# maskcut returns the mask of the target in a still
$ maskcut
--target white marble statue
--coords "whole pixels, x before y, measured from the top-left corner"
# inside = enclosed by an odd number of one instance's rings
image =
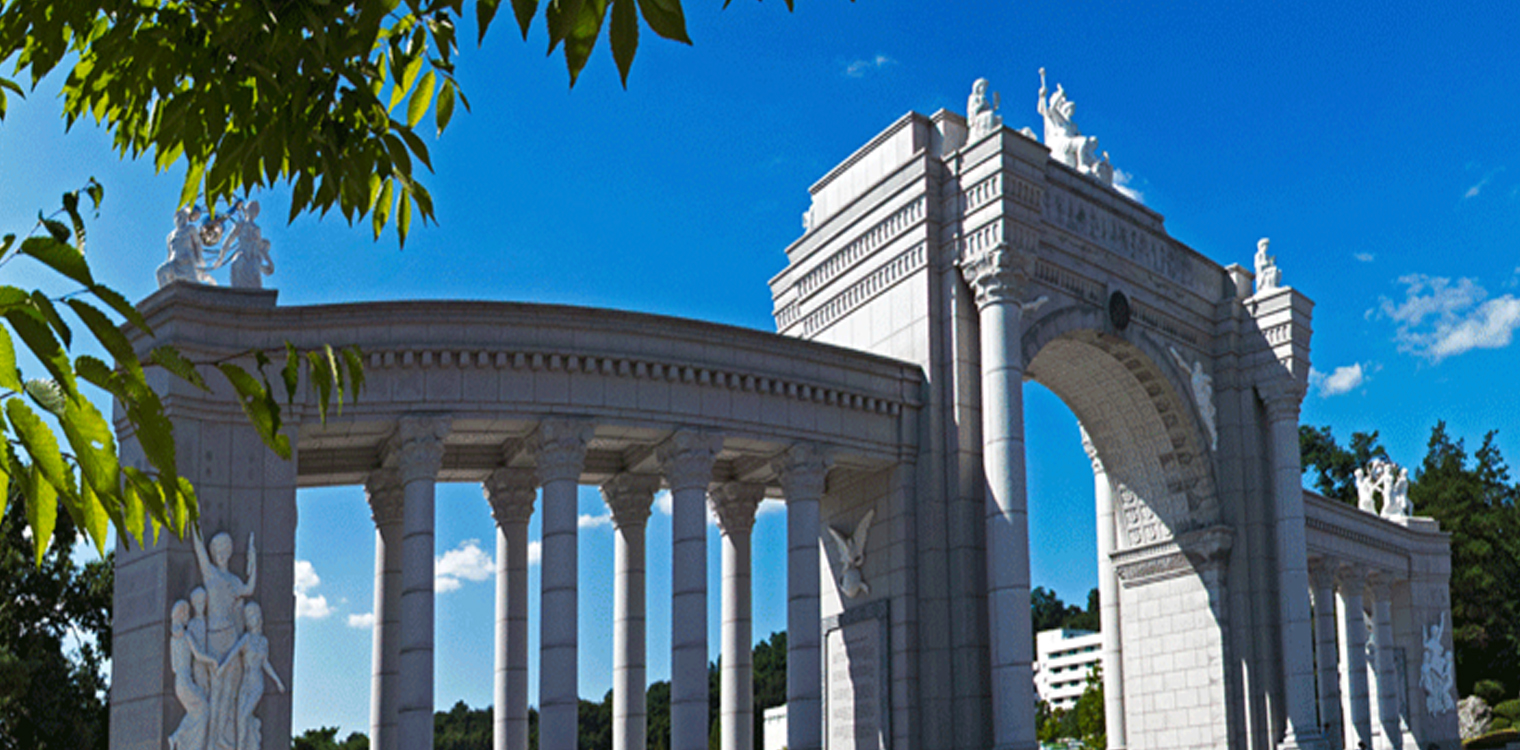
[[[988,94],[989,80],[979,77],[973,84],[973,89],[968,99],[966,116],[969,130],[968,141],[974,141],[1002,127],[1002,118],[995,113],[1000,104],[998,95],[994,92],[989,100]]]
[[[1431,625],[1424,633],[1424,655],[1422,661],[1420,683],[1426,694],[1427,710],[1433,715],[1441,715],[1454,710],[1454,665],[1452,652],[1445,648],[1443,641],[1447,625],[1447,614],[1443,613],[1439,622]]]
[[[1256,290],[1257,294],[1281,287],[1281,272],[1275,262],[1275,257],[1268,253],[1270,238],[1263,237],[1258,241],[1257,250],[1254,261]]]
[[[1218,451],[1218,438],[1216,421],[1217,411],[1212,399],[1212,377],[1203,370],[1201,361],[1196,361],[1191,364],[1173,347],[1169,347],[1170,354],[1182,370],[1189,374],[1192,394],[1209,435],[1211,451]]]
[[[847,538],[832,527],[828,527],[828,532],[836,542],[841,562],[844,568],[839,578],[839,585],[842,593],[848,598],[854,598],[870,592],[870,587],[863,579],[862,569],[869,530],[874,514],[874,508],[867,512],[857,525],[853,534]]]
[[[256,200],[238,204],[235,214],[242,214],[235,221],[231,235],[223,246],[221,254],[213,269],[231,262],[231,286],[235,288],[262,288],[262,276],[271,275],[275,269],[269,252],[270,242],[263,238],[260,229],[255,222],[261,208]]]
[[[1378,470],[1378,462],[1373,462],[1366,468],[1359,467],[1354,470],[1354,478],[1358,499],[1358,509],[1366,512],[1377,513],[1375,496],[1377,479],[1375,475]]]
[[[1075,102],[1068,98],[1061,85],[1057,84],[1055,92],[1048,97],[1044,67],[1040,69],[1041,84],[1036,108],[1044,120],[1044,143],[1056,159],[1079,172],[1093,177],[1106,185],[1113,185],[1113,169],[1105,151],[1099,159],[1098,141],[1096,137],[1082,135],[1073,118]]]
[[[200,232],[194,224],[199,220],[201,213],[198,207],[191,206],[177,210],[174,217],[175,227],[167,236],[168,258],[155,272],[160,289],[179,280],[215,285],[206,267],[203,256],[203,245]]]
[[[254,712],[264,692],[264,674],[268,674],[282,692],[284,687],[268,662],[268,642],[262,633],[262,614],[258,604],[249,600],[257,586],[257,554],[252,533],[248,541],[246,582],[227,569],[234,548],[231,536],[224,532],[214,536],[208,547],[196,529],[191,539],[204,586],[192,590],[189,602],[177,601],[171,612],[171,663],[175,676],[175,693],[187,714],[170,739],[170,750],[259,750],[262,735]]]
[[[1382,517],[1393,519],[1407,518],[1410,510],[1408,495],[1409,478],[1407,468],[1398,467],[1397,475],[1389,471],[1385,486],[1384,503],[1382,511]]]

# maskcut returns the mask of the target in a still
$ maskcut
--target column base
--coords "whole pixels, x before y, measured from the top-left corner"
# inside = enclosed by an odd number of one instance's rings
[[[1321,733],[1295,733],[1290,730],[1286,735],[1282,742],[1278,744],[1277,750],[1329,750],[1329,744]]]

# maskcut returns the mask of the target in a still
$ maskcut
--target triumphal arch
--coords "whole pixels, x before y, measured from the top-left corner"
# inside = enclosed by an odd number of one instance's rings
[[[1033,379],[1058,394],[1079,420],[1094,474],[1109,748],[1457,748],[1446,534],[1404,504],[1407,475],[1378,464],[1359,477],[1359,508],[1302,490],[1297,421],[1309,371],[1312,301],[1285,280],[1264,238],[1250,267],[1223,265],[1169,237],[1160,216],[1118,190],[1109,156],[1077,128],[1066,91],[1047,92],[1042,77],[1037,111],[1045,133],[1005,128],[985,80],[974,83],[965,113],[906,114],[818,181],[786,266],[770,283],[779,335],[644,314],[504,302],[407,302],[279,307],[275,292],[169,283],[140,306],[163,342],[205,362],[246,351],[342,342],[363,349],[368,385],[362,399],[322,424],[309,397],[286,420],[295,458],[283,462],[263,448],[230,394],[163,380],[183,473],[197,483],[208,544],[163,538],[155,547],[118,551],[111,745],[115,749],[284,750],[290,738],[289,680],[295,634],[293,571],[298,486],[362,486],[376,523],[371,747],[426,748],[432,739],[434,488],[438,482],[478,482],[498,524],[495,637],[495,748],[527,748],[528,629],[540,627],[539,748],[576,747],[577,487],[599,485],[615,524],[614,747],[645,747],[646,607],[671,608],[672,748],[707,748],[708,662],[721,655],[721,747],[752,750],[750,588],[787,586],[789,748],[1035,748],[1025,454],[1023,383]],[[656,491],[672,493],[672,599],[646,602],[644,533]],[[785,500],[788,546],[785,576],[750,570],[750,528],[763,497]],[[707,611],[705,508],[714,510],[723,542],[721,612]],[[542,513],[542,606],[527,611],[528,518]],[[721,644],[708,644],[705,623],[721,616]]]

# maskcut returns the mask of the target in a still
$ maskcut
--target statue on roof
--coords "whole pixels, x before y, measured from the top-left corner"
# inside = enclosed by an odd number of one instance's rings
[[[1073,119],[1075,102],[1068,98],[1059,82],[1053,94],[1048,94],[1044,68],[1039,68],[1041,83],[1037,104],[1037,108],[1044,121],[1044,143],[1050,150],[1053,158],[1083,174],[1091,176],[1106,185],[1113,185],[1113,169],[1106,152],[1099,152],[1097,137],[1083,135]]]
[[[995,112],[1000,104],[998,95],[993,92],[989,102],[988,90],[990,83],[986,78],[977,78],[973,84],[972,92],[968,98],[966,117],[969,131],[968,140],[974,141],[1002,127],[1002,118]]]

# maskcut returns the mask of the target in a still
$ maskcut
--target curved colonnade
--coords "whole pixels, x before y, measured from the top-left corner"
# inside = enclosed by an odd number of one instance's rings
[[[203,393],[168,382],[167,407],[180,433],[201,444],[181,452],[201,490],[203,523],[258,530],[262,570],[291,567],[296,486],[364,484],[376,525],[371,744],[377,748],[430,747],[433,723],[434,486],[439,482],[480,482],[498,527],[495,694],[495,748],[527,748],[527,524],[542,495],[539,736],[543,748],[574,747],[577,735],[577,494],[580,484],[599,485],[615,526],[614,747],[645,747],[645,655],[644,532],[654,495],[662,486],[672,491],[672,748],[696,750],[708,742],[706,514],[711,506],[723,538],[721,714],[724,750],[752,749],[750,653],[750,533],[757,504],[767,496],[787,502],[788,747],[821,747],[823,728],[820,647],[820,511],[827,485],[912,464],[922,376],[916,367],[861,352],[699,321],[561,306],[471,302],[408,302],[283,308],[275,306],[275,294],[174,285],[141,304],[158,337],[198,361],[215,360],[248,348],[276,352],[285,346],[358,345],[365,355],[365,390],[322,424],[300,396],[287,421],[295,451],[294,471],[211,474],[224,460],[209,432],[251,432],[226,392]],[[289,586],[260,585],[267,606],[274,667],[289,674],[294,616]],[[129,552],[118,567],[129,579],[163,548]],[[176,720],[172,683],[145,688],[163,699],[165,718]],[[182,577],[173,540],[163,562],[170,583]],[[261,713],[288,716],[288,698],[267,700]],[[260,507],[236,503],[240,493],[261,488]],[[112,695],[130,703],[134,686],[125,679]],[[136,624],[120,622],[129,643]]]

